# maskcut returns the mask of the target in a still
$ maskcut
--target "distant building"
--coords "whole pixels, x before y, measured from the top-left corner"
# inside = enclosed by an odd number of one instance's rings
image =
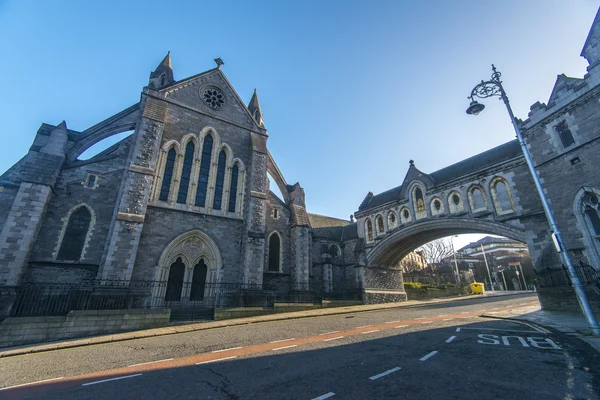
[[[402,268],[403,273],[408,273],[408,274],[419,271],[423,271],[428,266],[427,261],[425,256],[425,252],[420,250],[415,250],[404,257],[400,263]]]

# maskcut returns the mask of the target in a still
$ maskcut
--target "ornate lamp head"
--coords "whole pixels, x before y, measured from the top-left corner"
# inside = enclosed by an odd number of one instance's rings
[[[472,100],[470,104],[470,105],[466,111],[467,114],[474,115],[478,115],[485,107],[484,105],[474,100]]]

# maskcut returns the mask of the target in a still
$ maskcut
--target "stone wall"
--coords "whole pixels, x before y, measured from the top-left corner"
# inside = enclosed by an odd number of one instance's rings
[[[3,320],[0,324],[0,347],[6,347],[82,337],[122,332],[160,327],[168,325],[170,318],[170,309],[161,309],[159,310],[106,310],[84,311],[72,311],[66,316],[38,317],[10,317]]]

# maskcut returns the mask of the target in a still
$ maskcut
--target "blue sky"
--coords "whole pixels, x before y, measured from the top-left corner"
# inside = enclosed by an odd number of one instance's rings
[[[3,78],[4,95],[0,97],[1,122],[0,174],[25,154],[41,122],[56,124],[65,119],[70,129],[82,130],[137,102],[150,73],[170,49],[176,80],[213,68],[215,56],[224,59],[223,71],[246,102],[257,88],[270,138],[268,145],[288,183],[299,182],[305,188],[308,211],[347,219],[356,209],[368,191],[378,193],[401,184],[411,158],[424,173],[434,171],[512,139],[515,135],[503,105],[489,100],[487,110],[476,118],[465,115],[471,87],[489,76],[491,62],[500,70],[516,116],[525,119],[531,103],[547,101],[558,73],[582,78],[587,65],[580,53],[600,0],[507,0],[500,2],[462,0],[417,2],[399,1],[103,1],[0,1],[0,74]]]

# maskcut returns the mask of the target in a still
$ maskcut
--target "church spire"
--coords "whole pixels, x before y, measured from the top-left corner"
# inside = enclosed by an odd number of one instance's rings
[[[255,120],[260,127],[264,127],[263,115],[262,112],[258,98],[258,97],[257,93],[255,88],[254,92],[249,104],[248,105],[248,109]]]
[[[170,50],[157,67],[150,75],[149,86],[156,89],[160,89],[167,86],[175,82],[173,75],[170,53]]]

